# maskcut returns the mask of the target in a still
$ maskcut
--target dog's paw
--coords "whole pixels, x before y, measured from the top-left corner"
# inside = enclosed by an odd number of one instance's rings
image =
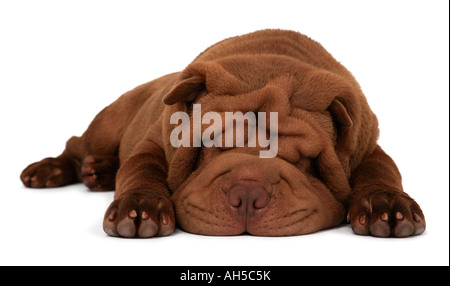
[[[111,236],[147,238],[157,236],[167,236],[174,232],[175,228],[175,218],[173,206],[170,199],[152,195],[145,192],[134,192],[130,194],[125,194],[111,203],[105,214],[103,224],[103,228],[106,233]]]
[[[350,200],[347,221],[350,222],[354,233],[361,235],[369,235],[381,237],[405,237],[420,234],[424,232],[426,225],[424,216],[418,204],[405,193],[393,191],[373,191],[361,194],[357,194]]]
[[[57,187],[69,184],[75,182],[77,177],[76,172],[71,162],[65,159],[59,158],[46,158],[30,165],[24,169],[20,176],[21,180],[26,187],[37,188],[44,188]]]
[[[83,164],[81,168],[81,174],[83,182],[90,190],[101,191],[114,190],[115,186],[115,178],[117,171],[119,167],[119,161],[117,157],[113,156],[87,156],[84,160]]]

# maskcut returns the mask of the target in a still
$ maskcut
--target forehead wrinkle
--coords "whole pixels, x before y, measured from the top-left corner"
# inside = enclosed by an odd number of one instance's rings
[[[196,103],[202,104],[202,111],[231,112],[240,111],[244,113],[249,111],[256,112],[278,112],[280,118],[291,112],[291,108],[289,100],[289,94],[283,89],[271,84],[269,84],[260,89],[245,93],[231,95],[229,94],[215,94],[212,92],[203,97],[199,98]]]

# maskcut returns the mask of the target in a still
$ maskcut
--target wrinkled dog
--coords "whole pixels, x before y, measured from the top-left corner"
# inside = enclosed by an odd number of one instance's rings
[[[403,191],[400,174],[393,160],[377,145],[378,123],[354,77],[318,43],[299,33],[279,30],[264,30],[241,36],[227,39],[208,48],[182,71],[161,77],[129,91],[99,113],[81,137],[71,137],[62,155],[32,164],[23,171],[20,178],[27,187],[40,188],[57,187],[81,181],[92,190],[115,190],[115,198],[106,212],[103,225],[104,231],[111,236],[134,237],[170,236],[176,225],[187,232],[210,235],[236,235],[244,233],[265,236],[280,236],[306,234],[350,222],[354,233],[364,235],[405,237],[419,234],[425,231],[425,218],[418,204]]]

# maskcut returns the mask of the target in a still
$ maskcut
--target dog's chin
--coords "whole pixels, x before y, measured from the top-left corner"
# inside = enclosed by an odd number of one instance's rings
[[[206,235],[233,235],[248,234],[262,236],[284,236],[306,234],[337,225],[343,221],[345,214],[344,207],[334,199],[330,192],[321,182],[302,172],[293,165],[279,158],[263,159],[250,155],[242,154],[226,154],[211,160],[204,169],[209,172],[200,172],[185,185],[176,190],[172,196],[178,225],[184,230],[191,233]]]

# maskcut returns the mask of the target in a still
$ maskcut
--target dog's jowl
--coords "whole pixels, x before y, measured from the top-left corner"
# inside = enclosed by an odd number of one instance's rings
[[[355,78],[318,43],[299,33],[280,30],[263,30],[219,42],[204,51],[182,71],[164,76],[137,87],[126,93],[98,114],[82,136],[70,138],[62,154],[30,165],[21,173],[21,180],[27,187],[46,188],[82,182],[91,190],[115,190],[115,198],[104,215],[103,230],[111,236],[133,237],[169,236],[177,226],[187,232],[210,235],[236,235],[244,233],[265,236],[281,236],[311,233],[347,222],[351,224],[354,233],[362,235],[405,237],[420,234],[425,231],[425,218],[418,204],[403,191],[400,174],[394,162],[377,143],[379,133],[377,120]]]

